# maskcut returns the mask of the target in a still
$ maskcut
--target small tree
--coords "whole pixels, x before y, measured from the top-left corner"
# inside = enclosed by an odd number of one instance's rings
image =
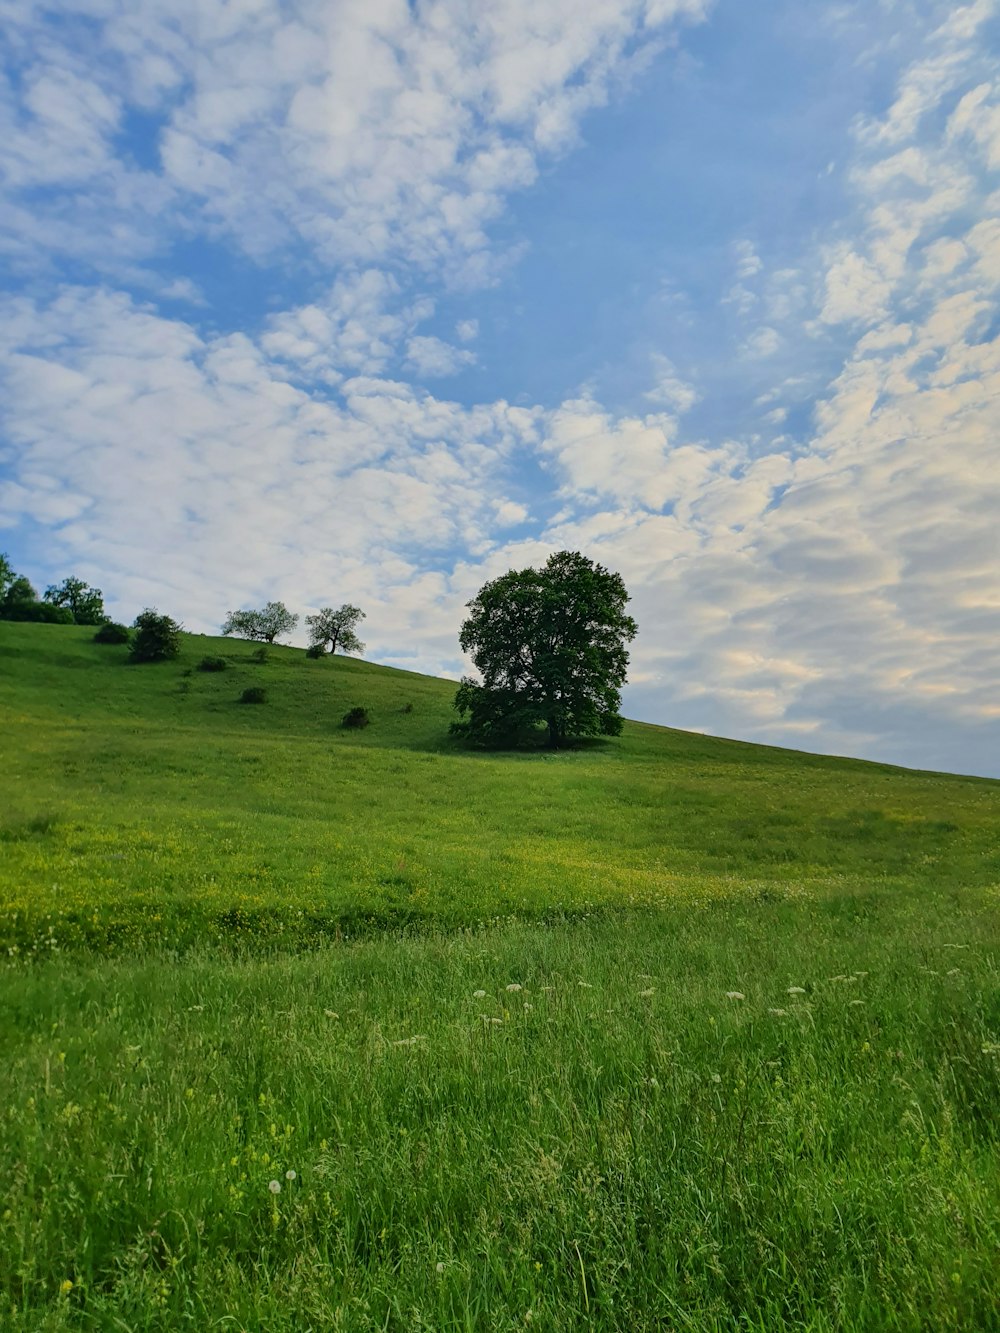
[[[133,623],[135,631],[130,648],[130,656],[133,661],[139,663],[157,662],[175,657],[179,652],[181,626],[168,616],[158,614],[155,608],[147,608],[137,616]]]
[[[329,644],[329,653],[335,653],[338,649],[344,653],[363,654],[365,646],[354,632],[357,624],[367,616],[357,606],[345,604],[336,610],[329,607],[322,608],[316,615],[306,616],[305,621],[310,633],[310,649],[322,653]]]
[[[636,635],[637,625],[624,611],[629,598],[621,577],[575,552],[560,552],[550,557],[543,569],[514,570],[487,584],[468,605],[472,614],[461,627],[460,644],[471,655],[483,681],[464,678],[454,701],[463,720],[452,729],[481,744],[511,744],[544,722],[550,747],[558,747],[574,736],[621,733],[620,691],[629,661],[625,643]]]
[[[66,607],[71,611],[74,622],[82,625],[99,625],[106,619],[103,604],[103,595],[100,589],[91,587],[82,580],[72,576],[65,579],[61,585],[50,585],[44,593],[44,601],[55,606]]]
[[[292,631],[298,623],[299,615],[290,612],[282,602],[271,601],[261,610],[237,610],[229,613],[222,627],[222,635],[235,635],[251,640],[273,644],[276,638]]]

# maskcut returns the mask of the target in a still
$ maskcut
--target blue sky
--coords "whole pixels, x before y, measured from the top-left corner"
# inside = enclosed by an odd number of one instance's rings
[[[466,602],[485,579],[568,546],[623,572],[640,626],[624,708],[632,716],[750,740],[1000,776],[1000,467],[1000,78],[1000,4],[878,0],[748,5],[732,0],[499,0],[485,9],[451,0],[175,0],[174,4],[0,0],[5,35],[0,117],[0,255],[5,276],[0,338],[0,547],[41,586],[72,571],[99,585],[120,618],[153,604],[207,633],[232,609],[279,597],[301,612],[350,600],[365,607],[369,657],[438,674],[461,674],[457,635]]]

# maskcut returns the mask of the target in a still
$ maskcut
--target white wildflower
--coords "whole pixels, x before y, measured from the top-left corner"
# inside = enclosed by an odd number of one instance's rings
[[[726,998],[732,1000],[745,1000],[745,996],[742,992],[736,991],[726,992]]]
[[[290,1181],[294,1181],[297,1177],[297,1173],[292,1169],[286,1170],[285,1176],[286,1180]]]
[[[654,988],[649,988],[639,992],[640,998],[651,998],[654,994]]]
[[[473,994],[473,998],[480,999],[485,998],[486,994],[486,991],[482,989],[477,989]]]
[[[521,984],[517,983],[509,983],[505,988],[507,992],[520,992],[522,988]]]
[[[271,1193],[275,1195],[280,1194],[282,1186],[278,1180],[271,1180],[269,1183],[268,1188]]]
[[[326,1017],[336,1020],[339,1019],[339,1014],[331,1009],[324,1009],[324,1013]]]
[[[717,1073],[713,1073],[711,1076],[711,1081],[717,1084],[721,1084],[722,1080],[721,1075]]]
[[[771,1015],[780,1017],[787,1016],[788,1011],[783,1008],[769,1008],[768,1012]]]
[[[436,1271],[438,1275],[443,1274],[446,1270],[446,1266],[444,1262],[440,1261],[436,1265]]]
[[[797,986],[790,986],[787,990],[788,995],[798,995],[805,994],[805,988]]]
[[[593,988],[591,984],[580,979],[577,983],[579,987],[586,988]]]

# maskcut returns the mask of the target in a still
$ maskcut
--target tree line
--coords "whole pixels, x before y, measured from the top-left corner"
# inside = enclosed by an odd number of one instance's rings
[[[467,607],[470,613],[460,628],[459,645],[471,658],[480,678],[463,676],[453,703],[461,719],[452,724],[451,733],[481,747],[507,748],[543,738],[550,748],[559,748],[580,737],[621,734],[623,722],[619,709],[629,658],[626,645],[637,633],[636,621],[624,610],[630,598],[621,577],[578,552],[562,551],[552,555],[541,569],[513,570],[485,584]],[[15,574],[6,556],[0,556],[0,618],[100,626],[95,638],[102,642],[129,642],[132,659],[141,663],[166,660],[179,652],[181,625],[150,607],[142,611],[130,629],[105,617],[101,591],[74,577],[49,587],[40,599],[28,580]],[[366,614],[357,606],[346,604],[305,616],[310,658],[338,652],[361,654],[365,647],[355,631]],[[229,611],[221,632],[270,645],[296,628],[300,618],[279,601],[269,601],[263,608]]]

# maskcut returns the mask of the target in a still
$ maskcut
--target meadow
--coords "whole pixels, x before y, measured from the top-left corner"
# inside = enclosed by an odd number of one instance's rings
[[[628,723],[623,738],[559,753],[475,754],[448,739],[453,684],[347,659],[309,661],[302,652],[189,636],[176,663],[137,667],[75,627],[0,624],[0,713],[4,717],[0,857],[1,998],[10,1020],[0,1030],[0,1327],[22,1330],[391,1329],[963,1330],[1000,1328],[1000,993],[997,951],[1000,784],[805,755]],[[373,725],[351,733],[339,721],[355,705],[369,708]],[[265,687],[264,705],[239,704],[243,688]],[[225,656],[226,671],[199,672],[203,655]]]

